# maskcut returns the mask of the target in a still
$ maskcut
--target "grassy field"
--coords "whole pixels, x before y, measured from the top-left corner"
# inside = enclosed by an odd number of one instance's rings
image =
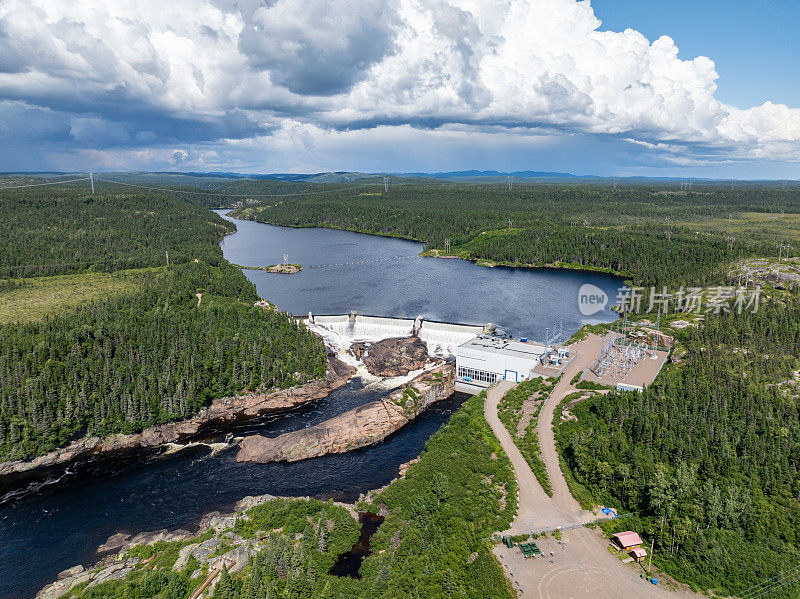
[[[729,218],[712,218],[708,220],[686,221],[676,221],[676,225],[694,229],[702,233],[722,233],[745,239],[774,240],[776,244],[780,242],[800,241],[800,214],[792,213],[786,213],[782,215],[778,213],[748,212],[731,213]]]
[[[143,273],[161,270],[153,268],[121,271],[114,273],[86,273],[28,278],[21,280],[12,280],[11,288],[0,289],[0,325],[16,322],[30,322],[52,315],[59,314],[82,303],[95,300],[102,297],[132,289]]]

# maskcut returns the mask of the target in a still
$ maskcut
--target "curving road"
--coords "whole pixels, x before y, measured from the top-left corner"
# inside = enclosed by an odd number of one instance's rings
[[[561,541],[549,536],[536,541],[543,552],[543,557],[525,560],[518,548],[508,548],[501,544],[495,546],[494,551],[514,589],[523,597],[535,597],[543,599],[585,599],[643,597],[672,598],[690,595],[651,584],[640,578],[642,567],[625,565],[607,550],[607,541],[597,533],[583,526],[563,532]],[[565,369],[561,379],[542,408],[539,417],[539,435],[543,459],[549,472],[554,493],[552,498],[546,495],[529,466],[498,416],[497,403],[515,384],[504,380],[488,390],[484,410],[486,419],[512,462],[519,487],[517,516],[506,534],[517,534],[545,530],[598,519],[595,514],[581,509],[570,493],[559,464],[552,425],[556,409],[564,397],[576,389],[569,383],[575,374],[587,368],[600,349],[601,337],[593,335],[571,347],[579,353]]]

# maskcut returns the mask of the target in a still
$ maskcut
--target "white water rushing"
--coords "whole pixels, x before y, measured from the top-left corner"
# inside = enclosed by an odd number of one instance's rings
[[[425,321],[420,318],[415,320],[383,317],[353,315],[311,316],[307,319],[303,319],[309,329],[321,336],[329,350],[335,353],[345,362],[358,368],[359,363],[349,350],[354,342],[374,342],[389,338],[402,337],[410,337],[415,334],[427,344],[429,356],[445,359],[453,357],[455,353],[455,348],[483,332],[485,327],[481,326],[450,323],[442,323]]]

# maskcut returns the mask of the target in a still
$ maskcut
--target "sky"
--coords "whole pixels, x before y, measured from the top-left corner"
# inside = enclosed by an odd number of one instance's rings
[[[114,171],[125,170],[232,171],[247,173],[351,171],[396,172],[480,169],[558,171],[578,174],[793,179],[800,178],[800,41],[792,29],[800,20],[800,2],[794,1],[688,0],[238,0],[3,0],[0,4],[0,170]]]

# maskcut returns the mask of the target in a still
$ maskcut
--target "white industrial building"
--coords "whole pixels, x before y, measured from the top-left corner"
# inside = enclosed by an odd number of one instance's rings
[[[547,350],[546,346],[526,341],[518,341],[485,335],[470,340],[456,348],[456,369],[455,390],[472,394],[476,394],[500,380],[523,381],[539,375],[533,372],[534,367],[539,363]]]

